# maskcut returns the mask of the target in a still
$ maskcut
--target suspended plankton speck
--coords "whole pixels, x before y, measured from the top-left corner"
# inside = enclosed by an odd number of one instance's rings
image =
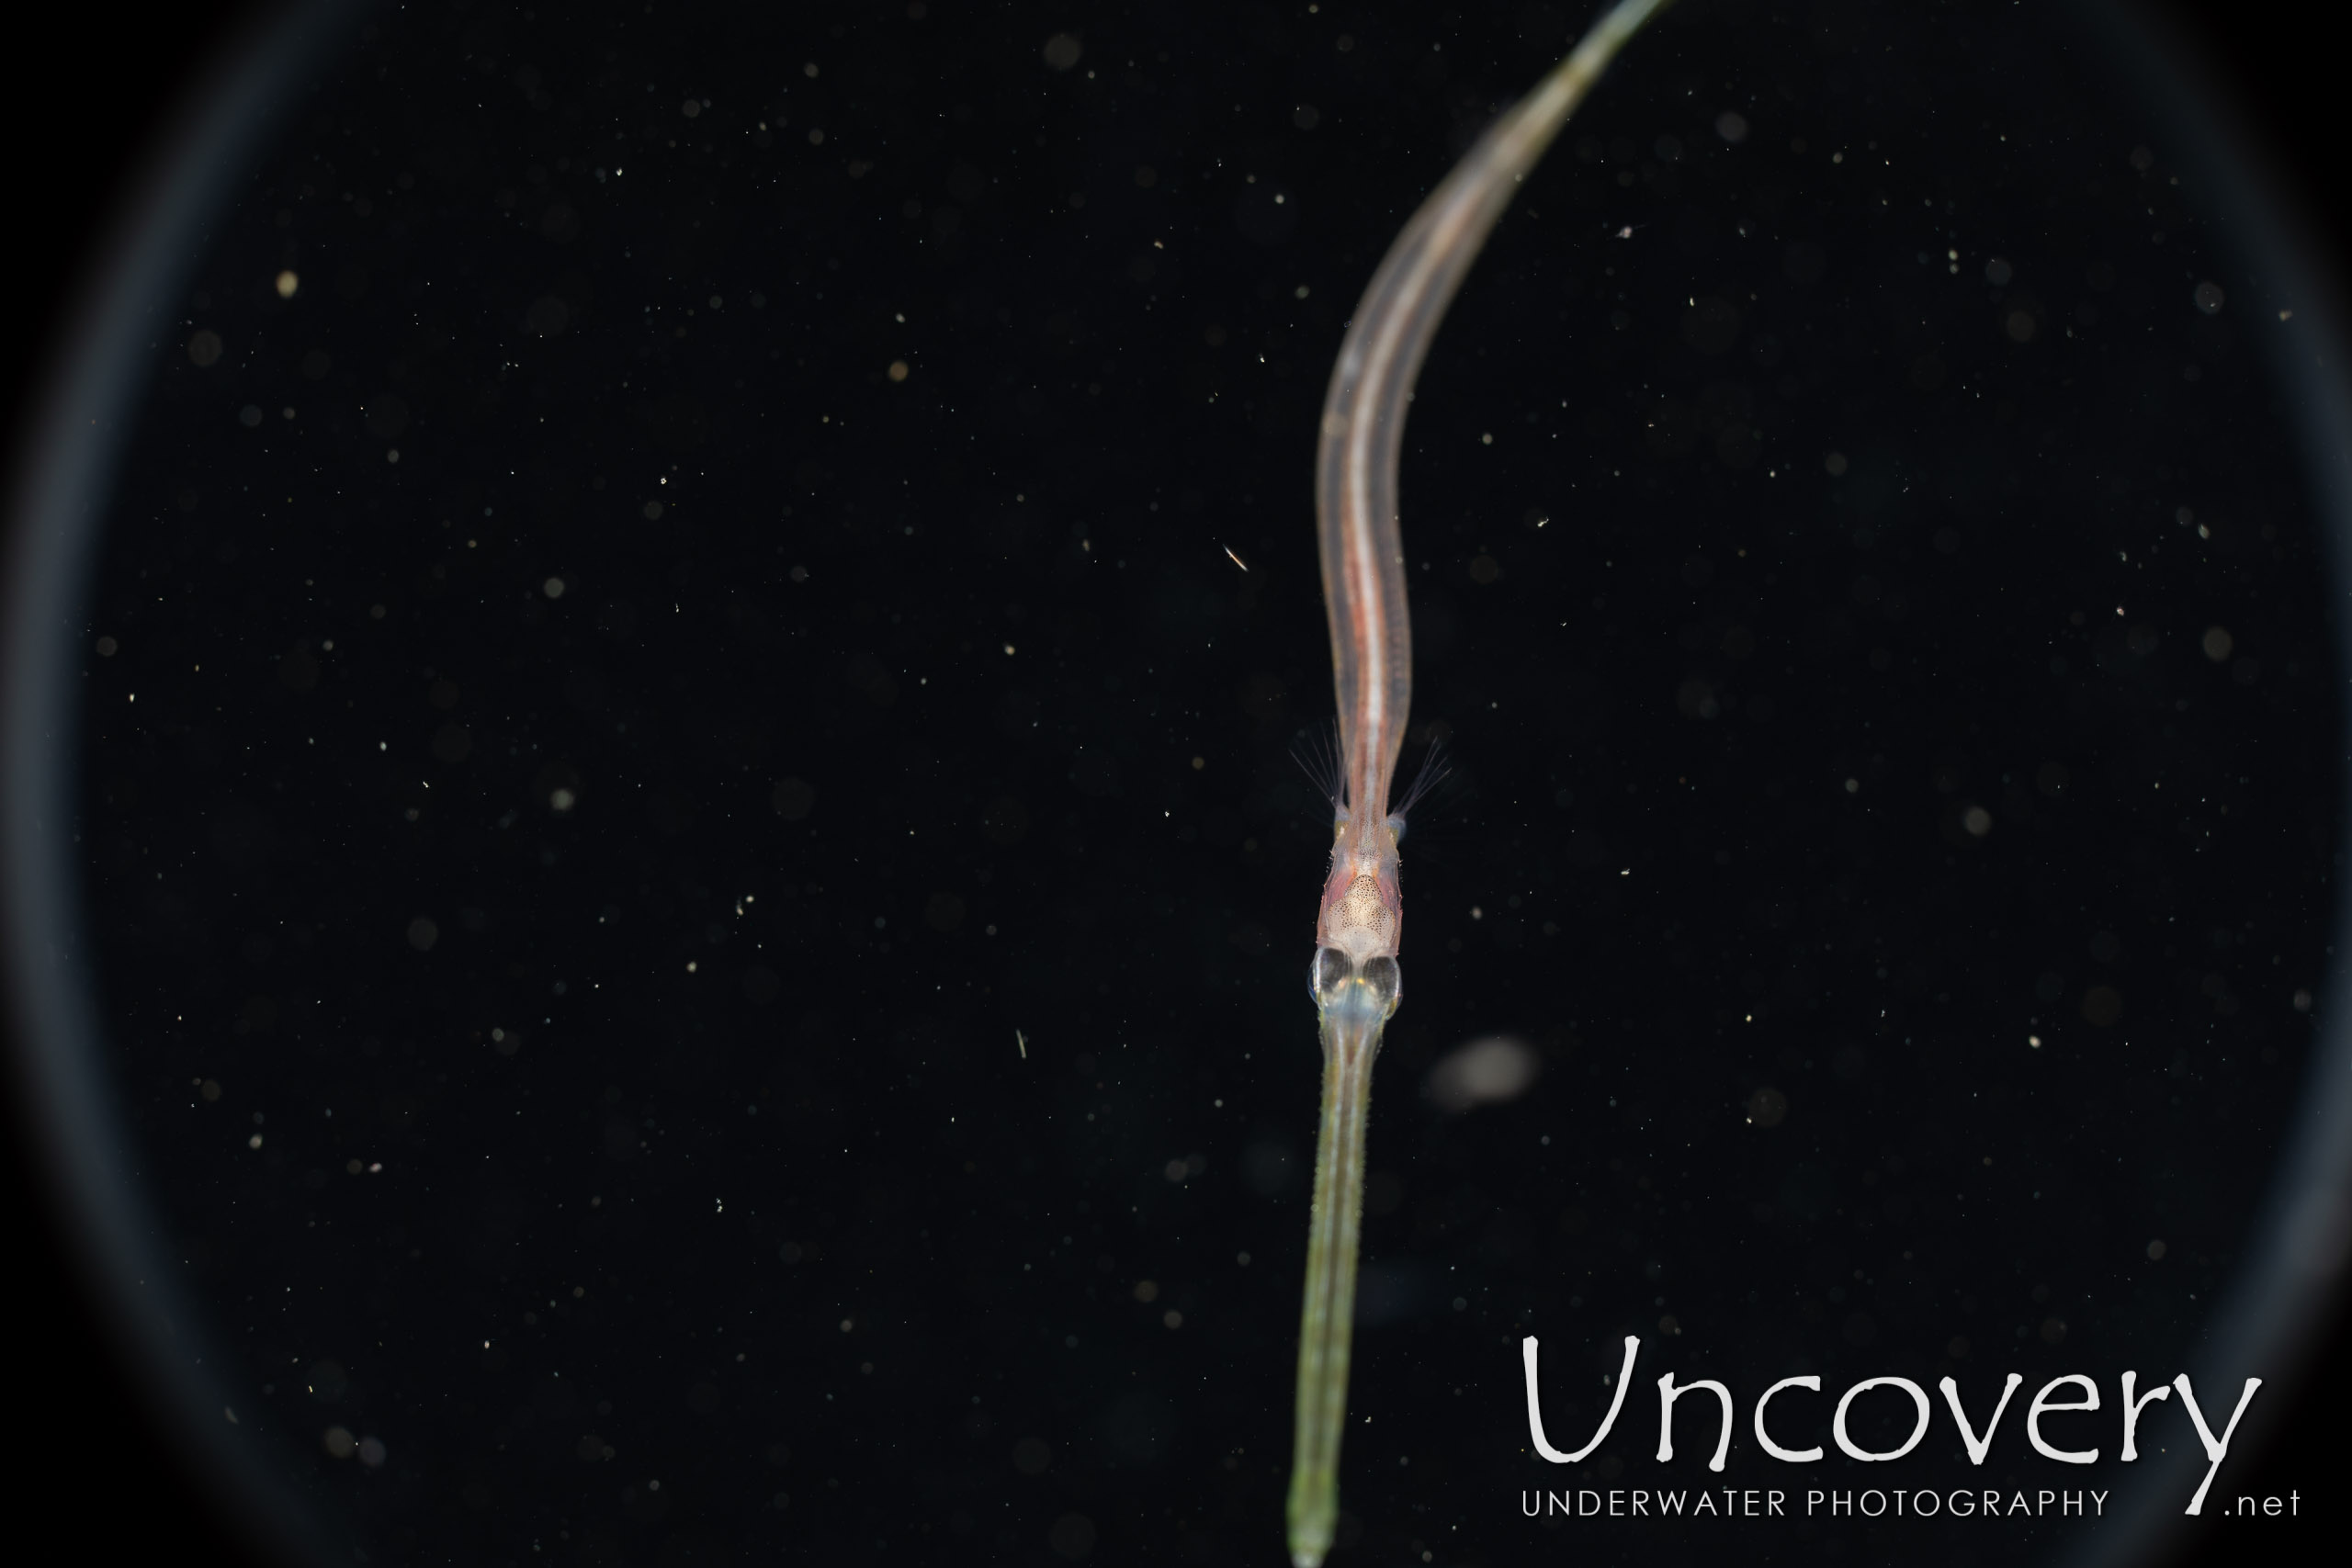
[[[1532,1046],[1516,1037],[1498,1035],[1465,1043],[1442,1057],[1430,1071],[1424,1087],[1429,1097],[1446,1111],[1459,1113],[1481,1104],[1501,1102],[1516,1099],[1529,1088],[1540,1072],[1540,1060]]]
[[[1016,1043],[1022,1059],[1026,1060],[1026,1050],[1025,1034],[1016,1028]]]
[[[275,277],[275,288],[280,299],[291,299],[297,293],[300,284],[299,275],[295,271],[288,269],[280,271]]]

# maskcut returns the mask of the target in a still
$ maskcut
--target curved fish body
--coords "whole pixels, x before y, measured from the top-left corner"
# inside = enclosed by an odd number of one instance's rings
[[[1401,818],[1388,806],[1411,698],[1410,637],[1397,499],[1398,456],[1414,383],[1444,312],[1515,190],[1624,43],[1670,0],[1618,0],[1532,94],[1504,113],[1414,214],[1384,259],[1350,322],[1321,417],[1317,492],[1321,570],[1330,624],[1339,717],[1340,783],[1331,866],[1319,906],[1310,985],[1319,1010],[1325,1074],[1298,1370],[1295,1460],[1288,1506],[1289,1546],[1297,1568],[1317,1568],[1330,1546],[1338,1520],[1337,1474],[1345,1416],[1372,1064],[1401,994]]]

